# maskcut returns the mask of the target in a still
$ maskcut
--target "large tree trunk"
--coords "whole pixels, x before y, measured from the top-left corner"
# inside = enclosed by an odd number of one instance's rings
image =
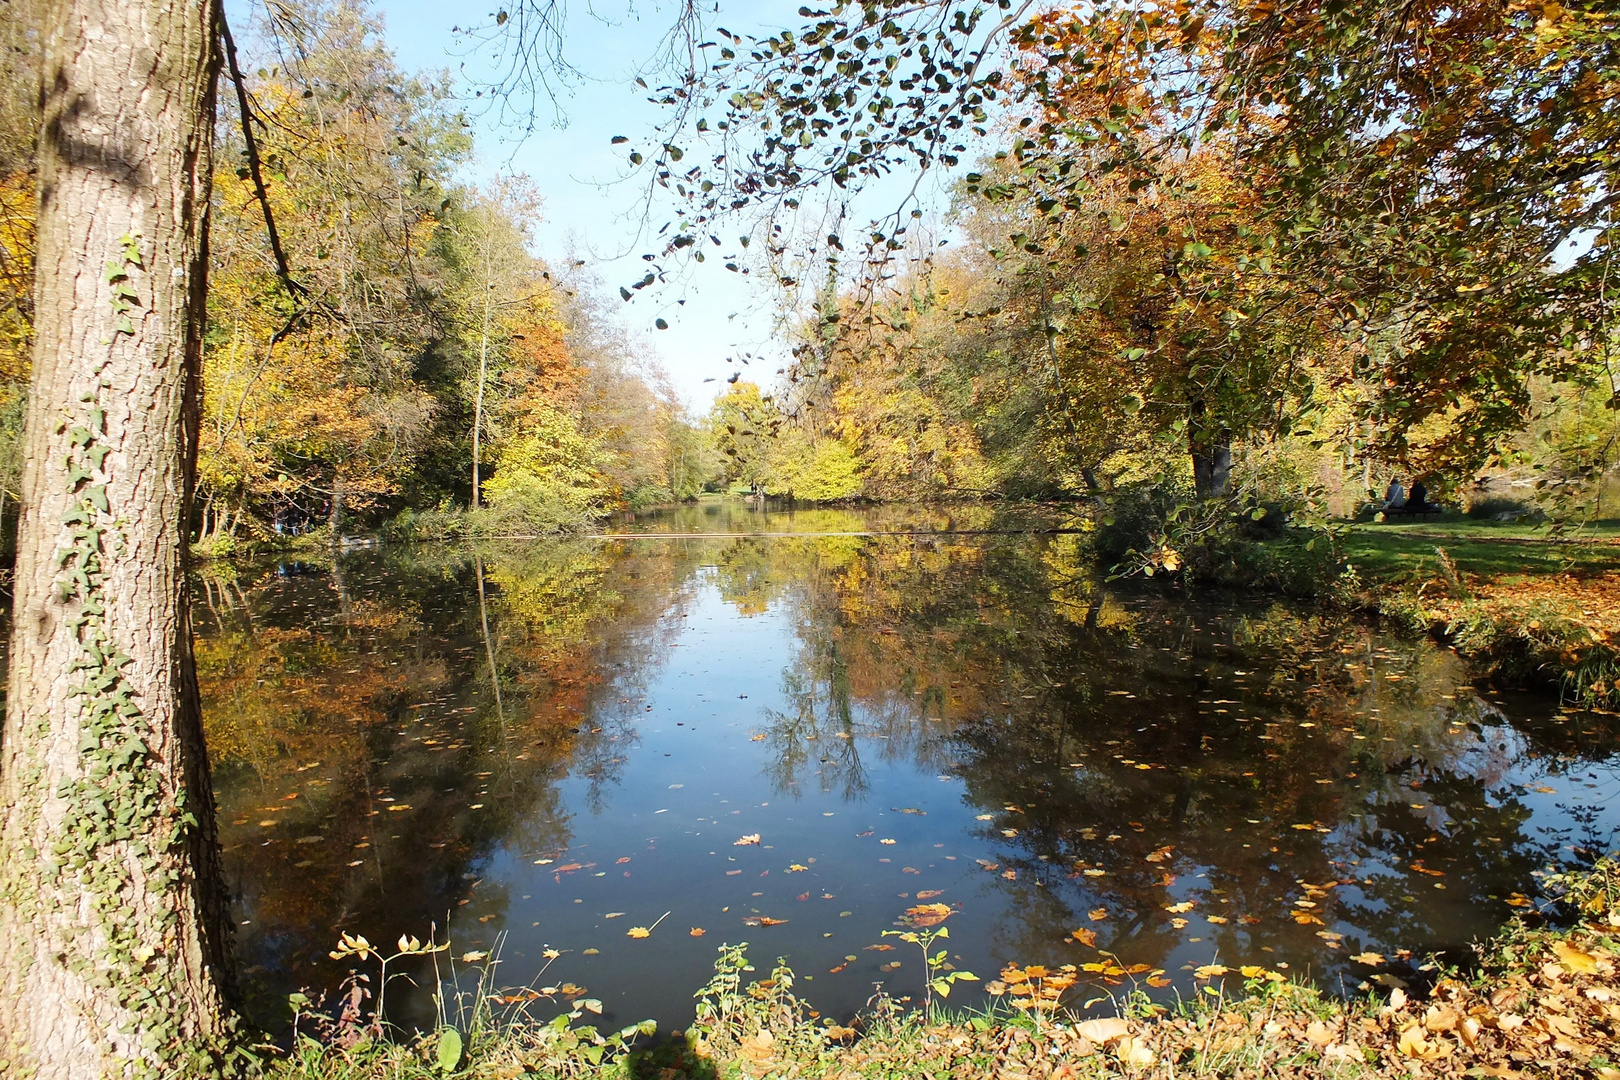
[[[1201,499],[1224,496],[1229,493],[1232,456],[1229,439],[1223,435],[1210,443],[1193,445],[1191,449],[1196,494]]]
[[[194,460],[216,58],[213,0],[57,0],[45,29],[35,344],[19,528],[9,696],[0,753],[0,1075],[62,1080],[141,1075],[204,1076],[220,1072],[231,1047],[229,913],[218,860],[212,791],[199,714],[184,571]]]

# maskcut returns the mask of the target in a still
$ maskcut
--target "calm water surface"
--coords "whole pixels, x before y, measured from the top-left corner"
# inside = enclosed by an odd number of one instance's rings
[[[722,942],[750,941],[756,963],[786,956],[816,1008],[847,1015],[881,987],[914,995],[923,974],[915,948],[873,949],[910,904],[949,903],[953,962],[989,978],[1006,962],[1147,965],[1174,981],[1158,993],[1191,992],[1195,965],[1256,963],[1351,991],[1373,971],[1351,955],[1462,949],[1535,892],[1534,870],[1613,848],[1620,823],[1620,759],[1614,718],[1562,711],[1553,699],[1476,690],[1451,652],[1285,604],[1187,598],[1099,584],[1073,535],[701,535],[1004,527],[985,512],[771,513],[724,504],[620,523],[616,531],[695,534],[686,538],[592,539],[460,550],[390,549],[320,565],[270,563],[202,582],[198,655],[244,965],[260,1020],[273,1023],[289,990],[335,988],[349,966],[327,958],[340,930],[385,942],[438,927],[459,953],[501,947],[501,981],[517,986],[536,976],[547,948],[562,950],[541,983],[573,982],[604,1002],[609,1022],[681,1026]],[[431,974],[417,971],[417,993],[397,987],[398,1020],[425,1019]]]

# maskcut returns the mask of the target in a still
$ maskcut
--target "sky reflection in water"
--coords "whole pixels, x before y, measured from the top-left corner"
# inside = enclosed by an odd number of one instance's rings
[[[238,900],[239,944],[256,1013],[269,1023],[291,989],[334,987],[348,967],[326,958],[341,929],[381,942],[447,925],[457,953],[492,948],[504,932],[502,983],[528,982],[548,945],[565,951],[543,981],[586,986],[614,1023],[682,1024],[722,942],[750,941],[758,964],[786,955],[815,1007],[846,1015],[882,985],[895,995],[919,992],[922,966],[916,951],[871,949],[909,904],[948,902],[954,962],[989,979],[1006,962],[1147,964],[1190,993],[1193,965],[1254,963],[1352,990],[1372,970],[1347,959],[1363,951],[1458,949],[1500,923],[1540,866],[1613,847],[1620,811],[1614,718],[1561,712],[1552,698],[1476,692],[1452,653],[1292,606],[1114,588],[1089,575],[1077,536],[965,534],[568,541],[479,550],[393,549],[322,566],[274,563],[200,585],[198,653],[227,862]],[[626,526],[644,531],[806,531],[1005,526],[983,511],[766,514],[728,506],[681,511]],[[426,993],[390,990],[404,1021],[425,1019]],[[670,912],[649,939],[626,936]]]

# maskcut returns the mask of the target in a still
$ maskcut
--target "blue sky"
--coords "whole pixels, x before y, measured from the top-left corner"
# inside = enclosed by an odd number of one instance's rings
[[[536,229],[541,255],[558,262],[571,247],[594,265],[609,293],[640,278],[645,268],[638,255],[649,248],[637,240],[642,223],[639,181],[612,183],[624,173],[624,148],[609,145],[613,135],[643,136],[661,120],[661,110],[645,101],[649,94],[632,83],[635,71],[653,55],[672,18],[674,5],[668,2],[631,4],[623,0],[574,1],[566,30],[566,57],[583,72],[557,103],[566,120],[559,127],[548,111],[524,140],[498,128],[491,114],[480,112],[477,160],[470,181],[508,170],[529,174],[545,197],[545,218]],[[643,293],[620,310],[625,324],[646,340],[690,407],[703,412],[732,369],[726,358],[745,352],[765,355],[744,369],[746,376],[768,384],[787,350],[773,340],[774,291],[710,263],[694,268],[682,281]],[[430,0],[385,0],[377,5],[387,21],[387,39],[402,66],[411,70],[448,68],[472,81],[490,74],[487,58],[466,53],[467,43],[453,32],[453,26],[482,23],[490,17],[487,0],[454,5]],[[738,33],[797,24],[797,2],[753,1],[723,13],[723,24]],[[653,326],[659,317],[671,324],[662,332]]]

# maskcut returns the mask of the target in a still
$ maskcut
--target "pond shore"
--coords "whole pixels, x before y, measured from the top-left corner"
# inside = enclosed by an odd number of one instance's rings
[[[585,1032],[475,1008],[467,1033],[431,1033],[410,1044],[374,1041],[356,1032],[329,1032],[330,1042],[307,1037],[268,1070],[278,1080],[401,1080],[450,1075],[490,1080],[525,1076],[678,1080],[727,1077],[934,1078],[1226,1077],[1521,1076],[1620,1078],[1620,864],[1606,858],[1592,869],[1548,877],[1550,921],[1532,911],[1477,948],[1477,963],[1465,972],[1417,962],[1404,979],[1383,970],[1386,958],[1367,955],[1368,993],[1347,1001],[1260,969],[1201,968],[1205,992],[1176,1008],[1153,1005],[1124,986],[1112,992],[1116,1010],[1079,1020],[1067,1008],[1099,993],[1071,983],[1073,971],[1009,968],[992,988],[1016,1006],[977,1014],[936,1010],[933,1018],[882,997],[848,1027],[819,1018],[792,994],[793,975],[782,967],[749,984],[723,957],[715,980],[700,993],[699,1021],[688,1033],[627,1054]]]
[[[1512,685],[1551,685],[1573,704],[1606,708],[1620,707],[1620,533],[1611,528],[1553,537],[1537,526],[1451,519],[1407,526],[1373,525],[1357,527],[1344,542],[1349,568],[1339,594],[1351,605],[1413,633],[1429,635],[1451,646],[1484,677]]]

